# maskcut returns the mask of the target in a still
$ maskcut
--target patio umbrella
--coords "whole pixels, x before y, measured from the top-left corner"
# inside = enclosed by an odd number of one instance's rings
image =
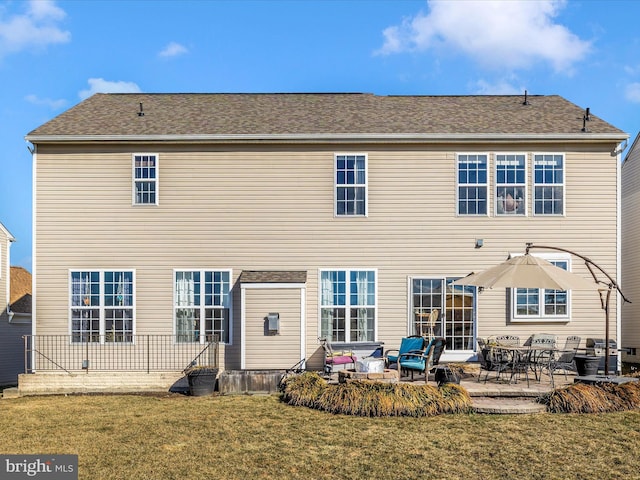
[[[609,320],[610,310],[609,306],[611,293],[615,290],[620,294],[624,302],[631,302],[624,295],[616,281],[600,266],[588,258],[573,251],[558,247],[537,245],[528,242],[525,255],[512,258],[498,265],[452,282],[453,284],[477,286],[488,288],[496,287],[515,288],[544,288],[560,290],[580,289],[587,290],[597,290],[600,296],[602,308],[605,312],[605,346],[609,348]],[[542,259],[529,254],[529,250],[533,248],[550,249],[574,255],[583,260],[591,273],[593,280],[589,281],[582,277],[561,269]],[[594,267],[602,273],[608,281],[598,280],[594,271]],[[605,356],[605,374],[609,373],[609,357],[608,352]],[[602,296],[605,290],[607,295]]]
[[[580,289],[585,290],[596,290],[599,286],[593,280],[589,280],[560,268],[541,258],[527,254],[517,256],[495,266],[482,271],[454,281],[453,285],[468,285],[489,288],[497,287],[512,288],[542,288],[560,290]]]

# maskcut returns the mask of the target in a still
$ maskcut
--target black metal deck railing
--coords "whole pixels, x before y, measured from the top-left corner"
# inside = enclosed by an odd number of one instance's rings
[[[173,335],[132,335],[129,342],[114,342],[102,336],[94,342],[74,342],[71,335],[24,335],[26,373],[33,373],[39,371],[57,371],[70,373],[80,371],[131,371],[144,372],[179,371],[193,365],[208,365],[218,367],[219,344],[216,336],[203,343],[181,341],[181,337]]]

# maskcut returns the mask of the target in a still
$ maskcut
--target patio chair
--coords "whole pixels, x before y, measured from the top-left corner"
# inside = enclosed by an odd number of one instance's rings
[[[491,372],[499,372],[500,368],[499,362],[496,361],[492,347],[482,338],[477,338],[478,347],[477,358],[480,364],[480,371],[478,375],[477,381],[480,382],[482,370],[486,370],[486,373],[484,381],[486,383]]]
[[[535,334],[530,337],[527,343],[535,349],[531,351],[530,358],[530,365],[534,373],[537,380],[539,379],[538,372],[541,377],[543,370],[548,369],[553,384],[553,379],[550,368],[550,363],[553,357],[553,351],[556,347],[556,336],[552,334]],[[549,350],[536,351],[535,348],[544,348],[549,347]]]
[[[325,352],[324,361],[324,372],[327,376],[333,374],[335,365],[345,365],[353,364],[353,368],[355,369],[355,362],[357,361],[357,357],[350,352],[336,352],[332,349],[331,344],[327,339],[323,338],[320,341]]]
[[[550,375],[552,375],[557,370],[564,370],[565,380],[568,379],[567,375],[567,371],[576,371],[576,368],[574,359],[581,341],[581,337],[577,336],[569,336],[566,340],[563,349],[559,352],[557,357],[552,359],[549,365]]]
[[[425,338],[418,335],[406,337],[402,338],[399,349],[389,349],[384,353],[385,364],[388,369],[390,365],[397,363],[397,360],[400,355],[411,351],[422,352],[425,346]]]
[[[508,346],[519,346],[520,344],[520,338],[519,336],[511,335],[502,335],[494,337],[494,341],[499,345]]]
[[[414,372],[424,373],[425,377],[425,383],[428,383],[428,376],[433,367],[438,364],[441,356],[445,348],[446,342],[444,337],[434,337],[421,352],[411,352],[399,355],[397,362],[400,375],[401,377],[403,372],[410,371],[412,381]]]

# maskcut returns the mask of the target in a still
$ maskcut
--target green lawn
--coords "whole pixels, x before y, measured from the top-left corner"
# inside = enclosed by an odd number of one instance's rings
[[[30,397],[0,401],[0,452],[7,454],[78,454],[81,479],[254,479],[258,478],[353,479],[594,479],[640,478],[640,412],[582,415],[554,414],[526,415],[448,415],[420,418],[365,418],[334,415],[301,407],[283,405],[276,396],[228,396],[190,397],[179,395],[143,396],[60,396]]]

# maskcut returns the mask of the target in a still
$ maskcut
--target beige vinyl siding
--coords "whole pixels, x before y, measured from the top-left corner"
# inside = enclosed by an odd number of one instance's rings
[[[622,166],[622,286],[626,296],[632,301],[622,306],[622,338],[620,344],[621,348],[636,348],[636,355],[627,354],[623,351],[622,358],[626,361],[640,364],[640,142],[639,137],[637,137]]]
[[[318,356],[319,346],[317,269],[376,268],[378,273],[377,340],[384,341],[387,348],[395,348],[408,332],[409,313],[408,277],[463,276],[504,261],[510,253],[524,252],[526,241],[571,249],[589,257],[616,276],[616,158],[610,156],[613,144],[587,147],[546,144],[399,146],[385,145],[268,146],[247,148],[155,144],[151,145],[63,148],[39,145],[37,180],[36,229],[38,334],[68,333],[68,269],[136,269],[136,333],[172,333],[172,272],[174,268],[231,268],[236,278],[244,270],[307,270],[307,357]],[[573,292],[571,323],[509,323],[505,290],[486,291],[478,298],[479,336],[507,332],[523,335],[541,331],[570,335],[604,337],[604,316],[596,293]],[[334,156],[338,152],[366,152],[368,157],[368,217],[334,217]],[[456,216],[456,152],[490,152],[489,216],[472,217]],[[527,217],[494,217],[494,152],[527,152]],[[565,215],[556,217],[532,216],[532,153],[565,153]],[[159,206],[131,206],[131,152],[159,153]],[[239,308],[234,294],[233,343],[224,355],[231,368],[239,368]],[[575,258],[572,270],[589,277],[587,269]],[[482,249],[474,248],[476,238],[485,240]],[[611,315],[615,320],[617,306],[613,301]]]
[[[274,288],[245,288],[245,305],[246,305],[244,330],[246,335],[245,344],[247,354],[245,360],[245,369],[285,369],[291,367],[300,361],[301,335],[301,289],[297,288],[278,289]],[[265,324],[266,315],[273,312],[279,314],[279,335],[267,335]]]

